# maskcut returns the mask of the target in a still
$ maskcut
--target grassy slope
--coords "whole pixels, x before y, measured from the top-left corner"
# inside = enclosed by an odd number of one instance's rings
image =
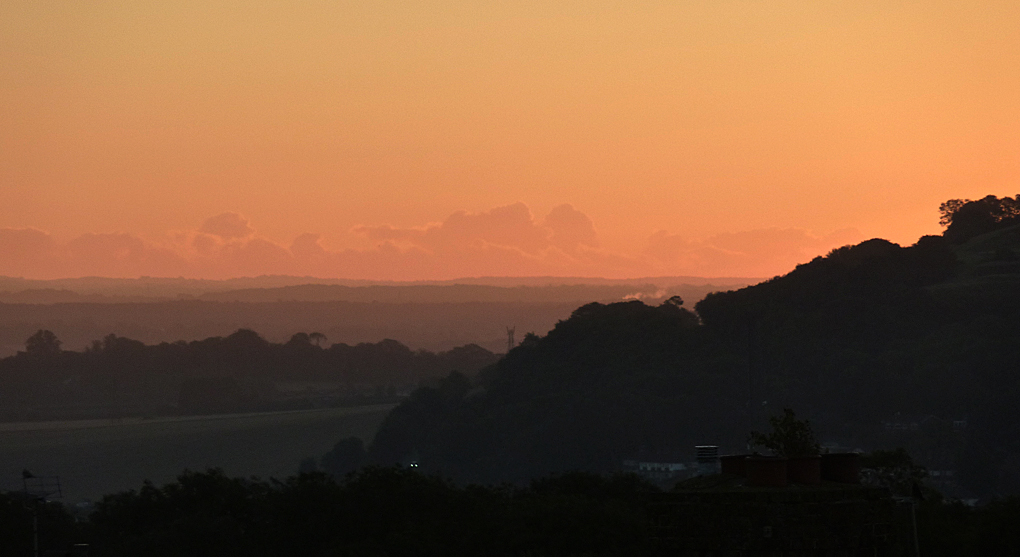
[[[935,294],[964,300],[978,298],[997,298],[1014,293],[1020,288],[1020,260],[1003,260],[999,255],[1005,252],[1020,256],[1020,225],[977,236],[962,244],[954,246],[953,250],[961,264],[954,278],[929,288]]]

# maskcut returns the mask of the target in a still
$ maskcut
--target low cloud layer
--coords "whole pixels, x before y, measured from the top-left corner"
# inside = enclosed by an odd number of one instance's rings
[[[84,276],[136,277],[141,276],[180,276],[200,278],[222,278],[276,274],[391,280],[441,279],[472,276],[576,276],[629,277],[659,275],[741,276],[760,277],[780,274],[831,249],[863,239],[857,230],[843,230],[820,236],[801,229],[766,229],[723,234],[704,239],[687,239],[662,230],[652,235],[645,246],[636,246],[631,254],[603,250],[594,222],[588,216],[567,204],[553,208],[543,219],[536,218],[522,202],[477,213],[458,211],[440,222],[410,228],[387,225],[362,225],[348,231],[362,242],[360,248],[326,249],[318,232],[303,233],[287,243],[260,236],[248,218],[234,211],[212,216],[195,229],[171,232],[164,239],[148,240],[129,233],[89,233],[62,244],[43,231],[32,229],[0,229],[0,275],[45,278]]]
[[[797,264],[805,262],[832,249],[863,240],[862,234],[855,229],[839,230],[823,236],[817,236],[803,229],[791,228],[784,229],[769,228],[716,235],[702,240],[689,240],[662,230],[651,236],[645,252],[664,268],[677,268],[686,270],[683,274],[707,276],[746,276],[769,277],[785,273],[793,269]]]
[[[255,234],[255,230],[250,225],[248,219],[237,213],[233,212],[226,212],[215,216],[211,217],[204,222],[199,231],[203,233],[219,237],[227,240],[236,239],[247,238]]]
[[[568,204],[555,207],[542,223],[537,222],[526,205],[521,202],[480,213],[456,212],[440,223],[436,223],[420,228],[396,228],[388,225],[356,227],[354,231],[369,239],[419,247],[438,252],[495,246],[519,250],[523,253],[535,255],[554,247],[569,253],[575,253],[583,247],[598,247],[598,242],[594,225],[588,217]]]

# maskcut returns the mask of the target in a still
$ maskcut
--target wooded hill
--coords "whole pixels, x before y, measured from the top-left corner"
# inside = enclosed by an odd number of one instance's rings
[[[297,333],[286,343],[270,343],[253,331],[243,329],[225,337],[212,337],[201,341],[149,344],[111,334],[80,352],[62,350],[60,340],[50,331],[42,330],[28,338],[24,351],[0,361],[0,419],[12,420],[226,412],[304,408],[314,405],[352,403],[364,398],[390,397],[456,370],[471,374],[495,361],[498,356],[476,345],[467,345],[443,352],[414,351],[394,340],[349,345],[344,343],[326,344],[326,337],[319,333]],[[287,393],[284,385],[298,385],[297,393]]]
[[[879,238],[835,250],[770,281],[731,292],[711,294],[689,311],[673,299],[655,307],[636,302],[584,305],[543,337],[529,336],[498,363],[471,379],[455,374],[436,387],[420,389],[390,414],[369,449],[373,461],[392,465],[413,454],[424,469],[439,471],[470,482],[520,481],[561,470],[611,471],[639,450],[692,450],[694,444],[720,444],[724,451],[743,452],[750,429],[762,429],[766,417],[790,406],[809,419],[824,441],[867,450],[905,445],[919,462],[931,468],[951,471],[960,490],[980,496],[1020,492],[1020,231],[1020,198],[956,200],[943,205],[944,236],[928,236],[905,248]]]

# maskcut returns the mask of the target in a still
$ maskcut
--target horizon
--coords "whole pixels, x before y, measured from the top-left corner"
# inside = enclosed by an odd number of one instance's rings
[[[466,286],[555,286],[592,285],[598,282],[615,283],[634,283],[647,280],[649,284],[708,284],[712,281],[764,281],[769,277],[730,276],[659,275],[612,278],[597,276],[516,275],[496,276],[465,276],[448,279],[377,280],[303,275],[269,274],[230,277],[221,279],[177,276],[157,276],[115,277],[94,275],[74,276],[40,279],[0,274],[0,280],[51,283],[96,280],[122,282],[138,281],[197,282],[226,283],[231,282],[284,281],[277,286],[291,286],[318,285],[356,287],[365,286],[408,286],[412,285],[431,286],[459,285]],[[490,284],[494,282],[502,282],[507,284]]]
[[[648,237],[642,250],[618,251],[603,248],[596,227],[588,216],[566,204],[555,207],[545,219],[536,219],[522,202],[479,213],[456,212],[443,221],[419,227],[399,228],[389,225],[355,227],[348,232],[361,238],[356,244],[328,250],[319,234],[303,233],[288,244],[261,235],[246,216],[231,211],[212,216],[195,229],[169,231],[156,241],[129,232],[87,233],[63,242],[39,228],[0,228],[0,275],[46,280],[92,276],[116,278],[158,277],[220,280],[258,276],[292,276],[384,282],[448,281],[463,278],[504,277],[580,277],[622,280],[649,276],[748,277],[777,276],[830,250],[866,239],[853,227],[818,236],[806,229],[774,227],[719,234],[703,239],[688,239],[661,230]]]
[[[762,280],[782,274],[840,247],[868,240],[856,229],[838,230],[821,237],[801,228],[748,230],[692,241],[659,232],[649,238],[650,247],[640,253],[615,253],[600,249],[592,222],[566,204],[560,207],[581,217],[581,233],[593,240],[556,245],[556,235],[571,235],[534,219],[521,203],[476,215],[456,213],[449,220],[423,228],[399,231],[389,226],[378,227],[383,235],[404,235],[407,242],[398,246],[389,237],[372,248],[348,248],[332,251],[321,246],[318,235],[302,234],[288,246],[257,235],[246,217],[230,212],[209,218],[198,230],[172,232],[175,236],[159,244],[128,233],[88,233],[61,244],[50,234],[35,228],[0,228],[0,277],[33,281],[54,281],[92,278],[129,279],[166,279],[224,281],[270,277],[305,278],[315,281],[345,281],[373,284],[451,283],[460,280],[470,281],[520,279],[633,281],[653,278],[732,279]],[[447,221],[467,217],[484,221],[505,208],[517,213],[514,225],[541,245],[515,245],[513,238],[485,239],[487,231],[464,234],[462,238],[442,238]],[[518,272],[499,274],[491,271],[508,267]],[[448,237],[463,233],[455,229]]]

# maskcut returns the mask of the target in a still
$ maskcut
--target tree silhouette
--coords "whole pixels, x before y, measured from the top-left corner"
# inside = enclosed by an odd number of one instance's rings
[[[39,330],[25,341],[25,345],[27,354],[35,356],[48,356],[60,353],[61,342],[54,333],[48,330]]]
[[[363,441],[357,437],[348,437],[336,443],[331,451],[325,454],[321,459],[322,470],[338,478],[342,478],[349,473],[355,471],[365,464],[367,456]]]
[[[1020,217],[1020,194],[1014,198],[1007,197],[999,198],[993,195],[989,195],[979,200],[959,199],[948,200],[940,205],[940,224],[947,227],[945,234],[947,238],[955,242],[964,242],[975,236],[1015,224]]]
[[[669,298],[662,303],[662,306],[671,306],[679,308],[684,305],[684,300],[678,295],[674,295]]]
[[[777,455],[787,457],[813,455],[819,453],[819,445],[808,420],[798,420],[793,410],[785,407],[782,415],[770,417],[769,422],[772,427],[772,432],[765,434],[755,431],[750,432],[750,440],[752,444],[767,448]]]

